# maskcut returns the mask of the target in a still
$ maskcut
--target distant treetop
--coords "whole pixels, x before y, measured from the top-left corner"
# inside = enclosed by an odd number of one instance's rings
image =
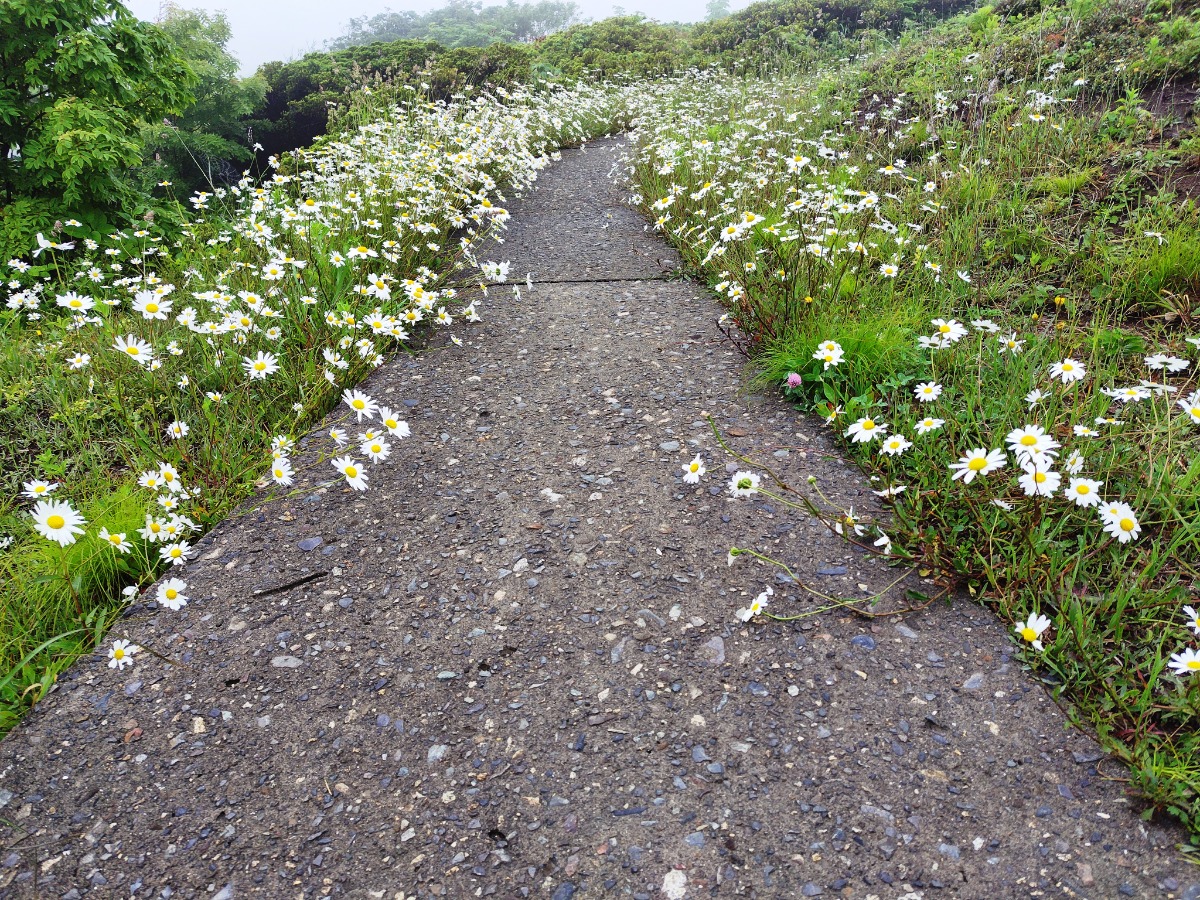
[[[328,42],[328,47],[333,50],[371,43],[401,40],[433,40],[448,48],[488,45],[495,42],[527,43],[560,30],[579,21],[578,8],[572,0],[541,0],[521,3],[511,0],[502,5],[484,6],[481,0],[451,0],[446,5],[424,13],[386,10],[376,16],[351,18],[345,34]]]

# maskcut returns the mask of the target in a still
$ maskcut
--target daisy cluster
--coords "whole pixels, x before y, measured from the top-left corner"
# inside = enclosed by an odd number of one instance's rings
[[[985,538],[991,531],[1095,549],[1092,558],[1119,560],[1150,540],[1156,547],[1187,546],[1186,531],[1147,484],[1145,461],[1155,459],[1156,482],[1186,471],[1200,439],[1200,387],[1196,379],[1197,336],[1167,332],[1152,337],[1160,347],[1142,354],[1101,348],[1079,310],[1099,321],[1098,290],[1014,286],[966,236],[980,237],[987,204],[977,207],[1000,162],[1032,179],[1088,125],[1071,110],[1083,82],[1060,83],[1055,70],[1035,89],[979,87],[980,58],[968,55],[960,63],[973,76],[951,86],[879,95],[851,71],[832,78],[738,78],[711,71],[659,82],[635,102],[636,145],[627,163],[631,200],[693,265],[705,272],[728,310],[719,323],[747,354],[762,353],[789,395],[819,410],[884,482],[874,493],[919,521],[933,504],[951,502],[963,510],[983,505],[989,512],[975,517]],[[1170,233],[1130,220],[1122,253],[1148,254],[1170,244]],[[1032,646],[1052,622],[1027,606],[1019,612],[1018,636]],[[853,539],[873,529],[851,510],[830,526]],[[1172,671],[1196,671],[1187,649],[1171,658]],[[878,547],[891,552],[891,538],[880,530]],[[985,565],[1007,570],[980,547]]]
[[[137,533],[109,528],[102,502],[62,499],[69,487],[37,478],[25,484],[14,533],[0,540],[0,552],[15,552],[27,541],[45,539],[66,550],[86,537],[89,550],[128,556],[127,571],[138,583],[151,582],[163,564],[183,565],[194,552],[187,541],[244,494],[248,480],[229,482],[231,454],[249,453],[250,480],[267,468],[263,483],[288,488],[296,478],[295,438],[341,398],[358,428],[354,437],[336,425],[331,433],[334,469],[354,491],[367,489],[369,466],[385,462],[410,428],[396,413],[353,387],[424,324],[450,329],[460,321],[477,322],[489,286],[507,282],[509,263],[475,257],[484,239],[506,227],[505,192],[519,192],[531,185],[560,148],[608,131],[621,106],[617,89],[582,86],[487,93],[454,102],[431,103],[415,92],[395,104],[369,97],[365,123],[282,159],[271,158],[272,175],[193,195],[180,239],[173,241],[152,223],[95,239],[79,221],[70,220],[51,238],[40,235],[29,259],[8,261],[7,296],[0,314],[13,338],[26,342],[63,408],[107,408],[123,419],[125,432],[117,436],[151,514]],[[187,597],[182,584],[159,588],[159,600],[180,607]],[[111,657],[118,669],[132,659],[133,645],[114,645]]]
[[[1178,397],[1179,388],[1169,383],[1170,377],[1189,378],[1191,361],[1161,352],[1143,358],[1148,377],[1136,385],[1100,387],[1087,403],[1082,397],[1053,398],[1052,391],[1082,391],[1089,374],[1083,363],[1067,357],[1047,366],[1043,380],[1048,389],[1032,388],[1023,396],[1029,412],[1052,406],[1062,413],[1048,426],[1026,422],[1007,431],[998,447],[974,447],[947,464],[950,481],[968,485],[977,479],[991,481],[990,504],[1014,516],[1012,524],[1035,515],[1035,510],[1020,507],[1057,499],[1077,511],[1092,510],[1096,516],[1094,525],[1080,524],[1085,532],[1094,527],[1120,546],[1140,539],[1144,527],[1133,507],[1118,498],[1105,499],[1105,481],[1085,474],[1091,447],[1105,435],[1098,428],[1117,433],[1135,419],[1167,420],[1165,427],[1186,439],[1200,423],[1200,389]],[[862,416],[842,430],[843,437],[865,449],[878,443],[878,462],[894,477],[897,473],[896,459],[907,456],[916,476],[937,468],[960,435],[944,433],[965,418],[949,398],[943,399],[944,386],[934,380],[916,384],[910,401],[896,404],[897,417],[911,427],[914,438],[890,430],[891,426],[877,416]],[[994,322],[977,320],[971,324],[981,339],[979,353],[993,353],[998,364],[1005,354],[1022,353],[1025,342],[1014,334],[998,335]],[[932,338],[919,337],[921,348],[945,351],[970,334],[966,326],[955,320],[935,319]],[[1037,650],[1044,650],[1041,637],[1053,622],[1036,611],[1016,627],[1016,633]],[[1200,651],[1187,647],[1172,656],[1168,664],[1175,674],[1200,674]],[[826,371],[846,360],[838,343],[826,340],[811,355]],[[1096,403],[1117,405],[1121,416],[1102,414],[1083,424],[1073,419]],[[908,489],[908,484],[894,482],[876,495],[894,499]],[[1182,609],[1191,626],[1200,634],[1193,606]],[[784,389],[800,387],[799,373],[790,373]],[[826,420],[833,425],[842,412],[834,408]],[[1150,407],[1139,416],[1138,403]],[[1200,349],[1200,338],[1187,339]]]
[[[627,170],[637,185],[630,199],[654,220],[654,228],[670,236],[696,262],[720,274],[714,288],[728,300],[732,322],[747,333],[766,339],[779,338],[818,295],[843,292],[862,278],[892,285],[899,278],[949,290],[969,284],[970,274],[943,265],[926,229],[943,207],[937,195],[946,184],[965,175],[957,150],[931,150],[920,164],[908,162],[887,148],[852,159],[853,129],[815,129],[814,125],[845,114],[846,97],[801,104],[786,102],[783,82],[731,79],[714,72],[694,72],[680,81],[663,81],[633,100],[638,149]],[[900,97],[881,114],[889,122],[917,123]],[[915,190],[921,197],[918,218],[900,218],[901,197]],[[734,123],[716,124],[714,110],[738,109]],[[772,308],[763,309],[763,296],[772,296]]]

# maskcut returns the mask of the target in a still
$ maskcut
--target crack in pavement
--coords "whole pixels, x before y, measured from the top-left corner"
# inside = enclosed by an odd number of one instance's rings
[[[117,631],[181,663],[146,658],[117,674],[98,655],[80,660],[0,747],[0,898],[63,896],[285,897],[661,897],[664,879],[686,882],[687,896],[915,898],[1186,896],[1195,877],[1172,851],[1179,829],[1138,820],[1120,785],[1099,774],[1101,754],[1024,672],[1005,629],[986,609],[962,600],[891,620],[865,621],[819,605],[773,568],[725,558],[732,544],[784,558],[802,580],[844,597],[864,597],[893,581],[896,573],[797,512],[727,497],[727,470],[704,416],[796,486],[813,474],[835,503],[879,514],[865,478],[838,458],[822,427],[777,398],[746,392],[741,357],[713,340],[720,307],[704,289],[613,252],[617,242],[664,260],[671,255],[605,180],[621,144],[613,139],[568,152],[514,208],[503,251],[515,270],[544,273],[518,304],[501,295],[479,305],[486,321],[460,334],[465,345],[391,360],[361,387],[408,414],[414,435],[392,451],[409,464],[376,468],[365,496],[305,473],[326,441],[320,428],[298,447],[296,495],[249,506],[205,537],[185,574],[193,601],[177,614],[145,602],[130,609]],[[739,622],[733,612],[768,586],[774,611],[811,614],[793,623]],[[698,486],[683,484],[681,466],[699,452],[710,470]]]

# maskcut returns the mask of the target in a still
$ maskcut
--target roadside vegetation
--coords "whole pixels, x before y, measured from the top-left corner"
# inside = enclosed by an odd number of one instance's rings
[[[939,594],[971,593],[1007,619],[1028,661],[1103,745],[1129,764],[1135,790],[1200,833],[1200,320],[1200,146],[1195,129],[1200,16],[1164,3],[1075,3],[1013,11],[987,7],[905,40],[894,51],[822,74],[745,78],[714,74],[663,82],[641,94],[632,171],[638,204],[728,304],[727,334],[753,361],[763,381],[827,420],[848,454],[869,473],[888,516],[873,522],[859,511],[825,509],[818,489],[809,502],[847,538],[938,581]],[[786,618],[804,611],[768,608],[762,613]],[[764,474],[761,489],[781,493]]]
[[[193,541],[259,485],[285,493],[296,475],[291,461],[298,440],[337,404],[344,404],[342,420],[319,449],[322,471],[360,491],[370,486],[370,467],[385,462],[409,430],[401,415],[353,388],[389,354],[406,347],[417,329],[480,320],[485,308],[477,290],[463,298],[460,287],[505,282],[506,264],[473,256],[474,243],[504,225],[506,193],[527,186],[557,148],[611,130],[620,107],[615,91],[579,88],[505,93],[461,104],[433,104],[412,89],[362,94],[340,118],[341,134],[274,164],[272,177],[181,199],[175,239],[154,224],[102,234],[75,219],[6,265],[8,301],[0,316],[0,484],[0,732],[6,731],[76,655],[93,650],[130,597],[194,555]],[[185,582],[169,578],[152,597],[171,610],[187,602]],[[107,649],[116,668],[123,668],[136,650],[117,643]]]

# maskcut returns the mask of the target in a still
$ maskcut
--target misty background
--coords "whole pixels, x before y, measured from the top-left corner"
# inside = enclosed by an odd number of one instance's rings
[[[309,52],[326,49],[326,43],[346,33],[351,20],[374,16],[389,10],[426,12],[439,6],[440,2],[416,4],[381,0],[346,0],[332,5],[328,0],[184,0],[176,0],[175,5],[181,8],[225,13],[233,33],[227,49],[239,60],[241,76],[252,75],[261,64],[272,60],[289,61]],[[615,4],[607,0],[576,0],[581,20],[600,20],[614,15],[640,13],[659,22],[697,22],[706,17],[706,0],[620,0]],[[155,21],[166,3],[159,0],[126,0],[127,7],[140,18]],[[729,9],[743,9],[750,0],[730,0]]]

